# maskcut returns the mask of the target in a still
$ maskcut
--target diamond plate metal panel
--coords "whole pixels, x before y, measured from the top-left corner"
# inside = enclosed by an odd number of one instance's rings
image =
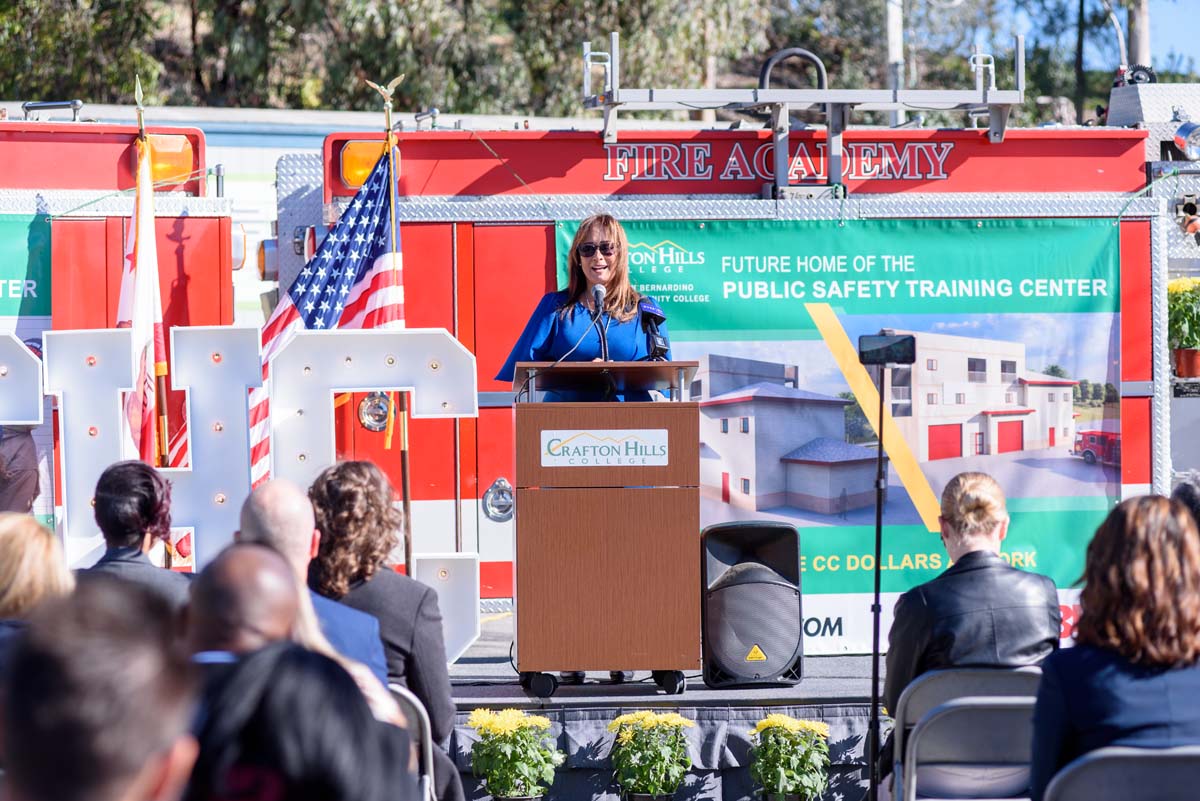
[[[1193,235],[1187,235],[1174,223],[1175,207],[1184,195],[1200,195],[1200,164],[1189,162],[1155,162],[1150,164],[1150,175],[1155,181],[1149,194],[1167,199],[1167,215],[1172,224],[1168,228],[1167,243],[1167,257],[1172,263],[1170,267],[1172,273],[1200,273],[1200,246]],[[1191,263],[1175,264],[1183,259]]]
[[[277,250],[279,266],[279,286],[289,288],[304,265],[303,256],[296,253],[293,242],[296,229],[321,224],[323,200],[323,172],[322,155],[318,153],[299,153],[285,155],[279,158],[276,165],[277,225]],[[324,232],[318,234],[319,241]]]
[[[1158,214],[1158,201],[1117,194],[1090,194],[1077,197],[1059,197],[1024,193],[999,196],[981,193],[949,196],[915,194],[853,197],[842,200],[824,199],[770,200],[713,196],[674,196],[667,198],[629,199],[598,196],[431,198],[398,202],[397,215],[401,221],[528,222],[579,219],[604,210],[626,220],[687,219],[856,219],[910,217],[1114,217],[1147,218]]]
[[[1088,193],[1075,196],[1048,195],[1035,193],[991,194],[973,194],[952,195],[895,195],[859,198],[848,202],[860,205],[860,215],[865,218],[926,217],[977,217],[986,218],[1009,217],[1021,218],[1038,217],[1106,217],[1147,218],[1158,214],[1158,204],[1155,200],[1112,193]]]
[[[1167,332],[1167,301],[1168,263],[1166,242],[1168,230],[1175,225],[1167,213],[1167,201],[1159,199],[1160,215],[1152,223],[1151,257],[1152,297],[1152,367],[1154,379],[1154,393],[1152,401],[1152,449],[1151,478],[1154,493],[1167,495],[1171,488],[1171,433],[1170,420],[1171,386]]]
[[[132,216],[134,207],[134,192],[117,194],[100,192],[93,190],[58,190],[52,191],[7,189],[0,193],[0,214],[47,214],[54,216],[87,217]],[[169,193],[155,193],[154,204],[156,217],[231,217],[233,208],[232,202],[229,198],[201,197]]]
[[[481,599],[480,604],[480,611],[484,614],[496,614],[514,611],[514,605],[512,599]]]
[[[1106,125],[1114,127],[1125,127],[1144,122],[1166,122],[1172,119],[1173,106],[1181,106],[1195,118],[1200,118],[1200,84],[1157,83],[1153,84],[1134,84],[1112,88]]]

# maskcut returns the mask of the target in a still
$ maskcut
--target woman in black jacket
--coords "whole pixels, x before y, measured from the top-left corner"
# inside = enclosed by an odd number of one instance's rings
[[[402,513],[393,503],[395,492],[382,471],[368,461],[349,461],[326,468],[309,489],[320,534],[319,553],[310,565],[309,584],[316,592],[376,617],[379,621],[390,681],[405,686],[415,694],[428,711],[434,740],[445,747],[453,728],[455,707],[452,697],[440,614],[435,590],[392,569],[388,562],[399,541]],[[441,800],[463,798],[461,781],[447,754],[435,748],[435,785]]]

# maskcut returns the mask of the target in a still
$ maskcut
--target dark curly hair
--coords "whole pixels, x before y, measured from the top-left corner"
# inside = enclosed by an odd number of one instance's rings
[[[338,600],[348,592],[351,584],[368,579],[375,574],[399,543],[398,532],[403,522],[403,514],[393,505],[394,491],[384,473],[370,461],[349,461],[337,464],[324,470],[309,489],[309,497],[313,504],[317,526],[321,534],[319,553],[310,565],[309,582],[318,593]]]
[[[1147,666],[1178,667],[1194,664],[1200,656],[1200,534],[1190,513],[1184,505],[1160,496],[1143,496],[1122,501],[1099,526],[1087,550],[1077,642],[1117,651],[1131,662]]]
[[[103,471],[96,486],[94,498],[94,516],[108,546],[113,548],[140,546],[147,531],[154,538],[167,541],[171,525],[171,485],[154,468],[142,461],[130,460],[113,464]]]

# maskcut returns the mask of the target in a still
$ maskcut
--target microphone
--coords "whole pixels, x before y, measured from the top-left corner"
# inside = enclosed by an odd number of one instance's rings
[[[595,308],[593,315],[593,322],[599,334],[601,349],[601,357],[602,361],[609,361],[609,351],[605,327],[601,323],[601,317],[606,291],[606,287],[601,284],[596,284],[592,286],[591,292]]]
[[[643,328],[647,336],[647,355],[646,360],[651,361],[665,360],[669,349],[669,340],[658,330],[658,325],[666,321],[666,316],[654,300],[648,297],[641,297],[638,303],[639,312],[641,316]]]

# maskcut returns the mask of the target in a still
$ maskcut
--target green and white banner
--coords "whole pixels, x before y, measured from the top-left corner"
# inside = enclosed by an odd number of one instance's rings
[[[1003,552],[1012,564],[1049,575],[1066,591],[1081,574],[1086,542],[1120,494],[1119,359],[1119,238],[1110,219],[922,220],[859,221],[628,221],[631,280],[666,311],[674,359],[701,362],[690,396],[701,408],[702,523],[755,519],[787,521],[800,529],[808,653],[868,651],[873,570],[878,374],[859,365],[856,347],[860,334],[910,333],[916,338],[916,363],[884,370],[884,429],[888,476],[884,516],[883,589],[890,597],[937,575],[949,566],[937,531],[938,499],[949,478],[968,469],[992,474],[1004,488],[1012,521]],[[558,224],[559,284],[566,284],[566,256],[578,223]]]
[[[51,242],[49,218],[44,215],[0,215],[0,331],[14,333],[41,356],[42,333],[51,327]],[[0,511],[29,511],[31,501],[32,510],[47,526],[54,527],[51,404],[46,399],[42,426],[5,426],[0,444]]]

